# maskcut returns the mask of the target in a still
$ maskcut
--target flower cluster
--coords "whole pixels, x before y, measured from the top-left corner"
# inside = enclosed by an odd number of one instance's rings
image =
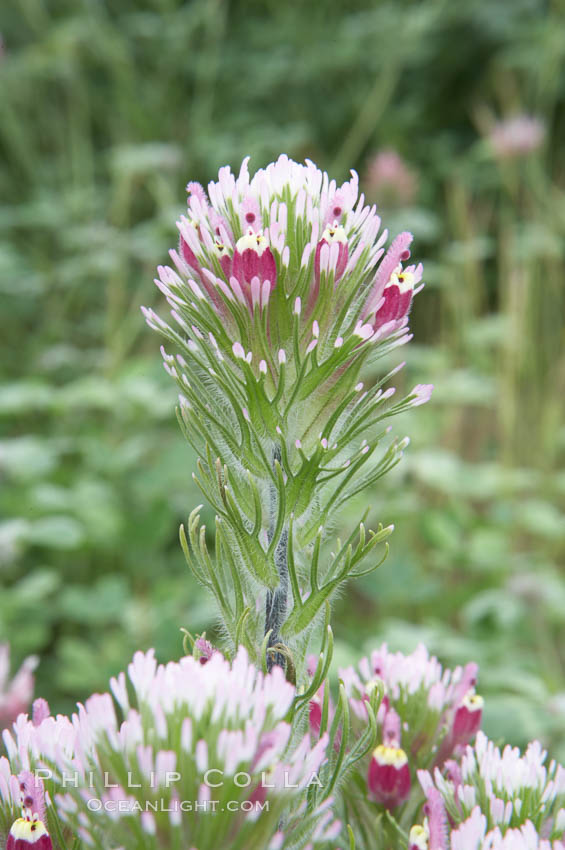
[[[547,754],[537,741],[530,743],[524,755],[516,748],[506,746],[502,752],[479,731],[474,746],[467,747],[459,765],[454,764],[447,770],[436,767],[434,771],[419,771],[419,779],[427,799],[425,807],[426,818],[423,824],[414,826],[410,834],[410,850],[507,850],[562,850],[565,846],[565,768],[554,762],[546,764]]]
[[[342,400],[360,404],[361,387],[353,393],[360,367],[381,340],[392,337],[397,344],[407,340],[406,325],[411,303],[422,277],[422,265],[404,265],[410,256],[411,233],[400,234],[384,255],[387,230],[379,236],[380,220],[374,207],[364,206],[356,175],[339,187],[310,162],[303,166],[284,157],[250,177],[245,159],[236,180],[228,167],[220,169],[218,182],[208,184],[209,198],[199,184],[188,183],[188,212],[179,220],[180,243],[170,254],[176,269],[160,266],[157,284],[168,300],[174,325],[170,326],[149,309],[144,310],[147,322],[175,345],[182,357],[164,356],[167,369],[180,385],[184,418],[190,422],[189,434],[201,448],[194,419],[201,417],[200,436],[215,434],[224,454],[241,461],[251,440],[261,462],[266,441],[285,442],[297,463],[302,452],[319,448],[319,439],[335,443],[337,426],[318,436]]]
[[[565,842],[558,840],[550,840],[539,835],[533,824],[529,821],[517,828],[510,828],[504,833],[497,827],[488,832],[487,825],[487,819],[477,806],[469,818],[450,832],[448,845],[446,836],[444,840],[440,837],[447,834],[439,832],[439,840],[433,844],[429,843],[431,839],[431,833],[427,827],[415,827],[411,832],[409,850],[422,850],[433,846],[440,850],[476,850],[565,850]]]
[[[409,339],[407,322],[414,294],[421,288],[422,265],[409,263],[412,235],[404,231],[384,251],[387,237],[374,207],[365,206],[356,174],[340,186],[309,161],[303,166],[283,156],[251,177],[245,159],[237,179],[226,166],[206,191],[197,183],[188,183],[188,213],[178,221],[179,247],[170,252],[174,267],[160,267],[157,282],[171,309],[171,322],[167,322],[150,309],[143,309],[148,323],[173,345],[174,354],[162,349],[165,367],[179,386],[181,428],[200,456],[198,483],[217,514],[216,550],[226,555],[212,567],[196,511],[189,521],[185,552],[196,577],[215,595],[228,637],[235,643],[236,633],[255,658],[264,633],[294,648],[298,639],[303,647],[327,599],[369,551],[363,543],[347,564],[347,548],[313,575],[306,556],[322,544],[330,518],[344,502],[388,471],[400,458],[407,441],[389,440],[385,419],[429,398],[431,387],[418,385],[405,399],[391,405],[394,388],[384,388],[393,372],[366,383],[360,379],[363,367]],[[382,542],[392,529],[380,529],[368,548]]]
[[[331,814],[331,797],[306,810],[306,795],[311,785],[316,791],[326,751],[327,735],[312,747],[308,735],[296,738],[285,718],[296,694],[278,666],[267,676],[258,671],[241,648],[231,665],[219,652],[213,652],[204,665],[199,658],[187,657],[165,666],[158,665],[152,652],[136,654],[127,671],[111,681],[111,689],[124,720],[120,724],[116,705],[110,693],[92,695],[72,718],[45,716],[44,710],[32,721],[22,714],[4,740],[9,759],[0,759],[0,793],[6,816],[13,816],[15,772],[35,770],[44,778],[47,790],[66,829],[89,847],[105,848],[128,845],[132,835],[143,848],[168,846],[199,847],[243,846],[253,848],[303,847],[334,838],[341,827]]]
[[[348,698],[354,733],[362,734],[368,722],[367,704],[376,688],[383,695],[377,715],[377,745],[356,771],[356,782],[344,790],[344,798],[355,821],[355,811],[371,820],[378,812],[390,811],[402,821],[404,815],[403,804],[420,796],[416,779],[418,770],[433,765],[452,765],[480,727],[482,712],[482,698],[475,693],[477,666],[473,663],[452,670],[446,669],[421,644],[412,654],[392,653],[383,645],[359,663],[358,668],[340,669],[340,675]]]
[[[14,721],[20,713],[27,710],[32,700],[34,689],[34,679],[33,672],[39,661],[35,655],[26,658],[15,676],[10,680],[9,676],[10,668],[10,651],[9,644],[0,644],[0,730]]]

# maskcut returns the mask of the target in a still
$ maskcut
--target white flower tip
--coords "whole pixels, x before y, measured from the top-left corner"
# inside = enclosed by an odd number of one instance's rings
[[[338,348],[342,347],[344,341],[342,337],[341,336],[336,339],[334,344],[334,348],[338,349]]]
[[[247,408],[243,407],[242,410],[243,417],[247,420],[246,421],[250,422],[250,416],[248,411]]]
[[[262,359],[259,364],[259,370],[262,374],[266,374],[267,372],[267,365],[266,360]]]
[[[286,363],[286,354],[284,350],[285,349],[280,349],[278,353],[278,361],[281,365],[285,363]]]
[[[277,424],[276,429],[277,434],[282,435],[282,431],[280,427]]]
[[[299,316],[301,313],[301,298],[297,297],[295,301],[294,308],[294,313]]]
[[[319,336],[320,331],[318,322],[315,320],[313,323],[312,330],[313,336],[316,338],[320,337]]]
[[[359,337],[363,340],[366,340],[373,336],[374,332],[373,326],[369,324],[364,324],[359,321],[354,330],[354,334]]]
[[[295,443],[295,447],[298,449],[300,449],[302,448],[302,444],[300,440],[301,439],[296,439]]]
[[[355,391],[358,392],[359,392],[363,389],[364,385],[363,382],[359,382],[355,387]]]
[[[431,384],[419,384],[414,387],[410,394],[415,397],[412,402],[412,406],[417,406],[426,403],[430,400],[434,386]]]
[[[149,835],[156,835],[156,825],[155,820],[151,812],[142,812],[140,817],[142,828],[145,833]]]
[[[236,358],[241,359],[245,359],[245,352],[241,343],[237,342],[232,345],[232,350]]]

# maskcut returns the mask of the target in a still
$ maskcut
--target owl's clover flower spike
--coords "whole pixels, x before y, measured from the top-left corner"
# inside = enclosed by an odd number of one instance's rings
[[[396,370],[360,381],[363,368],[409,340],[408,319],[414,295],[421,287],[422,265],[408,265],[412,235],[404,231],[389,244],[375,207],[365,205],[355,172],[340,186],[308,160],[302,165],[284,156],[251,176],[246,158],[237,176],[226,166],[206,189],[190,182],[186,214],[178,220],[179,246],[170,252],[172,267],[159,266],[156,283],[170,307],[170,319],[161,318],[151,309],[143,309],[148,324],[167,340],[162,352],[164,367],[179,387],[179,424],[199,457],[197,482],[216,513],[216,551],[224,554],[213,565],[195,520],[188,537],[182,532],[183,547],[197,577],[215,596],[232,650],[242,640],[254,657],[268,633],[267,666],[284,665],[283,654],[269,651],[281,640],[291,655],[301,642],[302,669],[297,672],[299,684],[305,684],[304,649],[312,632],[321,625],[323,605],[346,579],[367,573],[358,563],[390,534],[392,527],[353,534],[337,558],[326,559],[325,546],[335,513],[347,501],[380,478],[399,461],[408,441],[390,438],[383,420],[427,401],[432,387],[420,385],[401,401],[391,401],[395,388],[385,386]],[[226,470],[226,486],[217,483],[216,465]],[[312,545],[316,569],[308,570]],[[381,562],[384,546],[371,569]]]

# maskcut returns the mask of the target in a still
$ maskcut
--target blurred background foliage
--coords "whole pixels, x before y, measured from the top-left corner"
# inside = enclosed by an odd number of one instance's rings
[[[176,241],[174,222],[184,205],[184,185],[189,178],[206,183],[226,161],[236,168],[248,152],[257,168],[284,151],[297,160],[309,156],[339,179],[355,166],[390,230],[412,229],[416,236],[414,256],[425,261],[427,287],[412,310],[415,341],[395,358],[407,357],[403,383],[435,382],[434,400],[401,423],[413,442],[400,467],[364,499],[374,520],[396,523],[389,559],[374,577],[350,586],[335,610],[338,661],[351,661],[386,638],[392,648],[412,649],[421,638],[446,662],[479,661],[487,732],[520,743],[538,735],[565,759],[565,436],[564,419],[565,53],[563,0],[398,0],[298,2],[199,0],[3,0],[0,16],[0,609],[0,639],[11,642],[14,666],[32,651],[40,656],[36,691],[66,711],[124,666],[134,649],[154,645],[163,660],[181,653],[180,626],[213,634],[215,612],[187,572],[177,540],[178,525],[200,498],[190,478],[195,461],[174,420],[175,394],[138,308],[159,301],[151,277]],[[517,125],[496,141],[500,121],[516,115],[534,116],[538,137]],[[359,504],[344,519],[344,526],[357,519]]]

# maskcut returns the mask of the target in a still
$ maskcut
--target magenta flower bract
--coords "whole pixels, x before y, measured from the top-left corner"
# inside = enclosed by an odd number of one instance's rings
[[[379,745],[373,752],[369,765],[367,782],[370,795],[387,809],[392,809],[405,802],[410,793],[411,783],[410,769],[405,751],[399,747]]]
[[[45,825],[45,793],[42,779],[29,771],[22,771],[17,778],[17,786],[20,792],[21,810],[21,816],[12,825],[7,839],[6,850],[52,850],[52,842]]]

